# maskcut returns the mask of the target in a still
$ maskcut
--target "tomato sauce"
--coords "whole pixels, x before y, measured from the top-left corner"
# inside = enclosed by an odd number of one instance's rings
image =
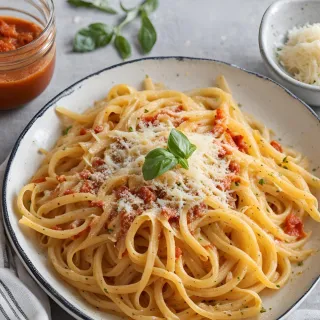
[[[293,214],[293,213],[291,213],[286,217],[284,231],[289,235],[297,237],[299,239],[300,239],[306,236],[305,232],[304,231],[304,226],[302,220],[298,217]]]
[[[43,48],[48,45],[45,39],[37,45],[31,47],[27,50],[24,50],[24,47],[40,37],[43,30],[40,26],[32,22],[18,18],[12,17],[0,17],[0,105],[0,109],[8,109],[20,106],[30,101],[39,95],[48,85],[52,77],[55,64],[55,44],[44,54],[39,53],[43,52]],[[14,66],[2,70],[1,65],[8,66]],[[21,60],[25,62],[16,63]]]

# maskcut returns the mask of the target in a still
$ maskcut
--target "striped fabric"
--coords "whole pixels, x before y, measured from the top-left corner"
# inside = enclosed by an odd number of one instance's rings
[[[51,320],[49,300],[47,296],[38,286],[26,271],[9,245],[4,232],[2,219],[0,219],[0,320]],[[5,163],[0,166],[0,180],[2,183],[4,170],[6,163]]]

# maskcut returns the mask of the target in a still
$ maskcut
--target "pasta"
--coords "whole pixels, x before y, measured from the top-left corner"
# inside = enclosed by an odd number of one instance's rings
[[[78,291],[87,302],[99,309],[137,319],[242,319],[257,316],[263,309],[260,292],[266,288],[278,290],[288,281],[293,263],[304,261],[314,250],[303,248],[310,235],[304,231],[303,222],[308,215],[320,222],[317,199],[309,189],[319,189],[319,179],[307,171],[307,161],[302,155],[272,139],[272,134],[263,124],[243,114],[232,96],[224,77],[217,78],[217,87],[197,89],[184,93],[167,89],[146,77],[143,92],[122,84],[114,86],[106,97],[81,115],[60,107],[56,108],[66,128],[51,152],[43,150],[44,158],[41,166],[28,184],[23,187],[17,198],[18,209],[22,216],[20,223],[35,230],[40,244],[48,251],[48,257],[59,276]],[[183,134],[193,148],[184,161],[171,154],[160,163],[167,165],[166,170],[153,179],[144,179],[144,164],[151,151],[160,148],[166,154],[172,151],[168,140],[172,132]],[[168,158],[174,164],[169,169]],[[156,166],[157,157],[150,166]]]

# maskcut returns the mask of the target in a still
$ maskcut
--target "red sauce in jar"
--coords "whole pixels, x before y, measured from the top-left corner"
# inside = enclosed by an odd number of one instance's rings
[[[24,59],[25,63],[11,69],[0,70],[0,109],[8,109],[20,106],[30,101],[39,95],[48,85],[52,77],[55,64],[55,45],[43,55],[38,54],[46,44],[46,38],[37,45],[22,53],[23,47],[29,44],[40,37],[43,30],[40,26],[32,22],[18,18],[12,17],[0,17],[0,62],[3,61],[8,64],[15,62],[15,58],[19,55],[19,59]]]

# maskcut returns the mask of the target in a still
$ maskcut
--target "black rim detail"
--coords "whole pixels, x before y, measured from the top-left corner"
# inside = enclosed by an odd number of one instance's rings
[[[39,118],[60,99],[73,93],[78,85],[88,79],[106,71],[129,64],[147,60],[173,60],[182,61],[186,60],[193,61],[204,61],[213,62],[226,65],[271,82],[283,89],[286,93],[296,100],[297,100],[320,122],[319,118],[312,108],[280,84],[273,80],[261,74],[244,69],[233,64],[213,59],[188,57],[186,56],[161,56],[159,57],[152,57],[137,59],[110,66],[83,78],[70,86],[61,92],[48,102],[31,120],[19,136],[11,152],[5,172],[3,181],[2,200],[2,207],[5,230],[7,234],[12,246],[29,273],[49,296],[56,302],[66,311],[72,315],[84,320],[95,320],[92,318],[87,316],[75,306],[73,305],[52,287],[52,286],[47,283],[45,279],[33,264],[21,247],[14,233],[9,220],[9,213],[7,209],[6,192],[11,165],[22,140],[26,134],[35,122]],[[311,291],[320,279],[320,275],[314,281],[306,292],[284,313],[276,320],[280,320],[290,312],[291,312],[294,307],[301,302],[304,297]]]

